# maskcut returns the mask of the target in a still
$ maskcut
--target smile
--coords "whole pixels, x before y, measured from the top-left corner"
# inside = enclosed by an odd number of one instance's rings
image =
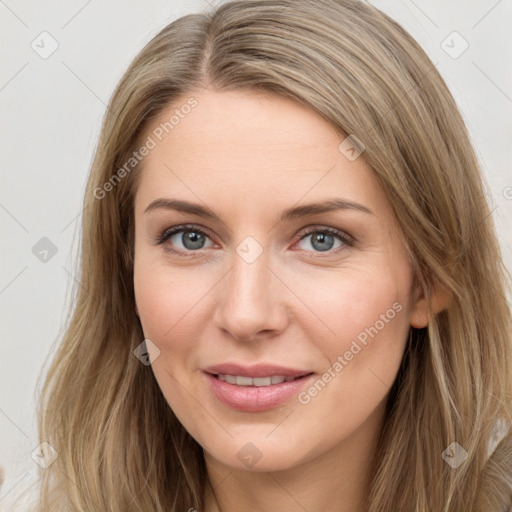
[[[266,377],[256,377],[252,378],[247,376],[239,376],[224,374],[219,374],[215,376],[220,380],[232,384],[239,386],[249,386],[264,387],[272,385],[279,384],[283,382],[290,382],[296,379],[298,377],[287,377],[279,375],[275,375]]]
[[[240,411],[253,413],[267,411],[284,405],[314,381],[315,373],[304,374],[295,376],[272,375],[263,377],[254,377],[226,374],[214,374],[203,372],[207,385],[215,400],[232,409]]]

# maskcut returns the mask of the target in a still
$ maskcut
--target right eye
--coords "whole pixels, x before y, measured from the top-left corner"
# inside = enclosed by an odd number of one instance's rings
[[[205,248],[205,241],[210,238],[204,230],[198,226],[188,224],[190,225],[182,225],[166,228],[159,236],[157,240],[157,244],[166,244],[166,248],[179,255],[188,256],[186,253],[192,253]]]

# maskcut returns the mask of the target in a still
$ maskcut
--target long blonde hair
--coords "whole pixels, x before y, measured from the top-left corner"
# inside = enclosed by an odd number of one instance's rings
[[[138,170],[124,173],[100,198],[98,192],[130,158],[150,120],[175,101],[208,86],[217,90],[249,89],[281,95],[308,104],[339,132],[340,140],[352,133],[365,144],[363,157],[371,165],[388,198],[411,255],[416,283],[421,283],[427,296],[440,284],[454,296],[448,308],[433,316],[427,328],[413,329],[389,401],[368,497],[367,511],[500,512],[512,504],[512,432],[499,439],[489,459],[489,442],[498,418],[510,423],[512,392],[512,320],[506,297],[509,279],[502,262],[481,171],[457,106],[437,69],[410,35],[393,20],[366,2],[351,0],[236,0],[207,13],[187,15],[166,26],[135,58],[114,92],[106,113],[84,198],[79,281],[65,333],[44,382],[39,413],[39,436],[57,450],[58,458],[42,472],[39,511],[167,511],[202,510],[207,479],[202,449],[178,422],[159,389],[150,366],[143,365],[132,353],[144,338],[135,309],[133,288],[134,200]],[[454,441],[467,453],[467,459],[458,467],[448,464],[444,455]]]

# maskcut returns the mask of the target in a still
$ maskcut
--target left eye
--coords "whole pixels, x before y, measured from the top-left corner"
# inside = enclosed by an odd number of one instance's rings
[[[352,242],[349,238],[337,230],[323,228],[321,229],[317,228],[304,234],[300,239],[299,243],[303,242],[309,239],[309,243],[306,243],[306,248],[302,248],[308,251],[311,246],[316,252],[324,252],[329,251],[332,249],[337,249],[343,245],[351,246]],[[334,246],[337,240],[339,245]]]

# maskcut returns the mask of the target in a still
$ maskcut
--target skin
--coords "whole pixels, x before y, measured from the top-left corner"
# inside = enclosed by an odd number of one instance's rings
[[[135,201],[135,255],[134,284],[137,307],[144,334],[161,350],[151,368],[170,407],[190,434],[203,446],[210,484],[205,511],[279,511],[312,510],[361,512],[369,483],[367,472],[383,419],[385,403],[400,364],[410,326],[420,328],[428,324],[427,304],[420,289],[412,289],[411,264],[387,200],[363,154],[352,162],[337,148],[343,138],[310,108],[285,98],[251,91],[218,92],[208,89],[193,95],[199,104],[144,158]],[[202,368],[230,360],[245,363],[268,362],[315,372],[320,377],[346,351],[361,332],[373,325],[395,302],[402,307],[310,402],[302,405],[295,396],[282,406],[258,413],[236,411],[219,402],[209,389]],[[336,196],[366,206],[373,214],[352,210],[333,211],[278,223],[274,220],[288,207],[325,200]],[[143,213],[153,200],[166,197],[190,201],[212,209],[223,222],[162,208]],[[202,248],[195,249],[178,233],[159,246],[156,241],[165,228],[191,223],[208,232]],[[352,247],[333,237],[328,251],[319,251],[313,235],[302,236],[307,227],[334,228],[357,239]],[[237,246],[249,235],[262,247],[262,253],[250,265],[237,252]],[[238,451],[250,441],[262,456],[251,468],[237,457]],[[192,95],[186,95],[166,110],[146,129],[142,141]],[[183,258],[165,247],[193,255]],[[437,310],[442,306],[440,297],[433,295]]]

